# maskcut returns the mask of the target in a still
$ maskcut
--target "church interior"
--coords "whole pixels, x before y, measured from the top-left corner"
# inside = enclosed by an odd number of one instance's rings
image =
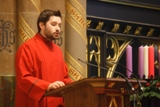
[[[0,0],[0,76],[0,107],[15,107],[14,105],[16,77],[15,70],[15,55],[18,47],[33,36],[37,31],[37,26],[36,24],[39,13],[45,9],[60,10],[62,14],[62,37],[58,40],[52,41],[61,48],[68,68],[69,77],[76,82],[54,92],[46,93],[46,96],[52,94],[64,97],[66,107],[158,107],[160,104],[160,32],[160,1],[154,0],[149,1],[139,0]]]

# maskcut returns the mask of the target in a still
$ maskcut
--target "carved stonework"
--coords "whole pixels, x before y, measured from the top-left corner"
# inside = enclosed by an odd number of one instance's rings
[[[0,20],[0,52],[4,51],[5,50],[9,52],[12,52],[12,49],[10,48],[12,44],[13,45],[15,42],[15,29],[13,23],[10,21],[8,21]]]

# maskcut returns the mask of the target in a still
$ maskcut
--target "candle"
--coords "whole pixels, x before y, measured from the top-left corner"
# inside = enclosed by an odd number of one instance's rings
[[[146,46],[148,45],[144,46],[144,74],[146,78],[144,79],[148,79],[148,46]]]
[[[126,67],[128,70],[126,70],[127,77],[130,78],[131,75],[131,72],[130,71],[132,71],[132,47],[129,45],[126,47]],[[129,71],[129,70],[131,70]]]
[[[143,57],[144,51],[143,46],[140,46],[138,49],[138,73],[140,78],[143,78],[144,71],[144,67],[142,66],[144,66],[144,62],[142,61],[144,61]]]
[[[149,46],[148,51],[148,61],[149,73],[149,77],[150,79],[152,75],[154,78],[154,50],[153,46]]]

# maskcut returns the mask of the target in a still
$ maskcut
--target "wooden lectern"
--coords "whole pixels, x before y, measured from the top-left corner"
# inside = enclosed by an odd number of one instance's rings
[[[129,86],[125,79],[111,78],[87,78],[75,82],[71,84],[67,85],[63,87],[46,93],[45,96],[63,97],[64,99],[65,107],[130,107],[130,95],[134,93],[129,89]],[[131,84],[132,84],[134,88],[138,88],[139,85],[138,84],[136,80],[129,80]],[[139,81],[143,84],[147,82],[143,80]]]

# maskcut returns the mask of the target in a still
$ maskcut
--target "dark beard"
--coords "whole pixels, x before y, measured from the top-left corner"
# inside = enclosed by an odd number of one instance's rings
[[[59,40],[60,37],[57,37],[57,39],[54,35],[56,33],[54,33],[51,35],[47,35],[46,39],[50,40],[48,41]]]

